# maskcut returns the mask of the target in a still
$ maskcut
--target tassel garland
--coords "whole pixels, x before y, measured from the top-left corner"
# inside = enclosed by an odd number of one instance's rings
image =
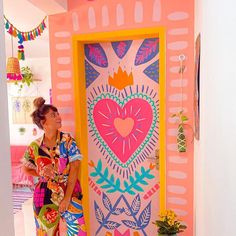
[[[18,50],[18,58],[19,60],[23,60],[25,59],[23,42],[28,41],[34,40],[36,38],[41,35],[46,27],[45,20],[46,20],[46,16],[39,25],[35,28],[34,29],[27,32],[25,32],[18,30],[4,15],[5,23],[5,28],[10,35],[14,37],[18,38],[18,45],[19,43]]]

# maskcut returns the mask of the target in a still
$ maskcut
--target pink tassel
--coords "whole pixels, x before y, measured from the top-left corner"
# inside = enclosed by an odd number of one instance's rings
[[[12,36],[13,33],[13,26],[11,25],[8,31]]]
[[[30,35],[31,40],[34,40],[34,37],[31,30]]]

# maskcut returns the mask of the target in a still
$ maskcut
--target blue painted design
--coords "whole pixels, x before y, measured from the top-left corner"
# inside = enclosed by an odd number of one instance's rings
[[[150,65],[143,71],[145,75],[146,75],[151,79],[156,82],[159,83],[159,61],[156,61]]]
[[[136,53],[135,64],[137,66],[143,64],[149,61],[155,57],[158,54],[159,50],[159,38],[151,38],[149,39],[145,39],[139,48],[137,54]]]
[[[85,66],[86,82],[86,88],[87,88],[99,77],[100,73],[94,69],[92,65],[88,63],[85,59]]]
[[[96,65],[103,68],[108,67],[108,60],[105,52],[101,45],[98,43],[94,43],[96,44],[86,44],[85,47],[85,55],[87,59],[87,60]]]
[[[129,49],[132,43],[132,40],[128,40],[126,41],[112,42],[111,45],[112,43],[112,47],[118,57],[121,59],[125,56]]]
[[[108,214],[105,216],[101,209],[99,207],[96,201],[94,201],[95,214],[98,221],[100,225],[96,232],[96,236],[100,232],[102,228],[110,229],[114,229],[118,228],[121,224],[119,222],[122,217],[120,216],[117,218],[118,222],[115,221],[110,221],[110,216],[114,220],[114,216],[111,215],[116,215],[117,211],[119,212],[118,216],[119,215],[123,213],[131,217],[131,220],[121,220],[122,223],[127,227],[133,229],[142,231],[143,235],[148,236],[147,235],[144,229],[145,229],[150,222],[151,214],[151,202],[149,202],[147,206],[144,209],[139,215],[137,218],[137,215],[140,210],[141,206],[141,202],[139,194],[138,194],[132,202],[131,206],[128,201],[123,194],[117,200],[113,206],[108,196],[103,193],[103,204],[108,211]],[[126,207],[118,208],[118,206],[123,199],[122,207],[125,203]]]

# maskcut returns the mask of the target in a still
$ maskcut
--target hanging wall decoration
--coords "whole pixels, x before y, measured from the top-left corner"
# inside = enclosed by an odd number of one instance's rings
[[[46,20],[46,16],[39,25],[33,29],[29,31],[23,32],[25,31],[21,31],[15,26],[4,16],[5,22],[5,28],[10,35],[16,38],[18,38],[18,58],[19,60],[23,60],[25,59],[23,42],[28,41],[34,40],[36,37],[41,36],[41,35],[46,27],[45,20]]]
[[[177,138],[177,139],[178,152],[186,152],[187,150],[187,144],[185,132],[184,126],[187,121],[188,121],[188,118],[185,114],[184,116],[183,99],[183,74],[185,70],[185,66],[184,64],[185,58],[185,54],[184,56],[183,54],[179,56],[180,66],[179,71],[181,83],[181,110],[178,112],[172,115],[172,119],[173,118],[175,117],[178,123]]]

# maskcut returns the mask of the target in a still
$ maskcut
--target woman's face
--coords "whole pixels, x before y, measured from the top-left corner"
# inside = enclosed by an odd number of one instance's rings
[[[51,108],[48,113],[45,116],[45,120],[43,124],[43,128],[46,130],[56,130],[60,129],[62,125],[61,122],[61,118],[58,112],[57,111],[53,111]]]

